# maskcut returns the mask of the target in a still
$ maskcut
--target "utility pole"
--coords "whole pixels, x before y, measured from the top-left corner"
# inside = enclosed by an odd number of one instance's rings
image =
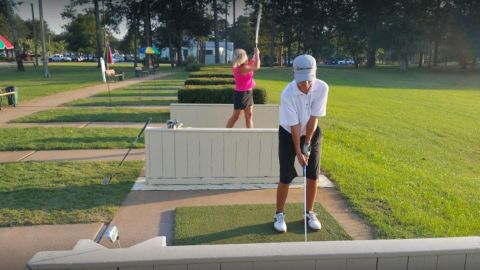
[[[34,64],[35,70],[38,66],[38,59],[37,54],[38,56],[37,49],[37,39],[35,23],[34,11],[33,7],[33,3],[31,3],[32,21],[33,34],[34,42],[34,58],[35,56]]]
[[[42,0],[38,0],[39,2],[39,7],[40,23],[41,29],[40,27],[41,32],[42,52],[43,68],[44,74],[44,78],[49,78],[50,76],[48,68],[48,61],[45,43],[45,33],[43,15],[43,9]]]

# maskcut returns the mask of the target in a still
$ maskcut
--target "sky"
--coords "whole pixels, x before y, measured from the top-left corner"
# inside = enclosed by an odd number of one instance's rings
[[[68,20],[62,20],[61,14],[65,6],[70,3],[70,0],[42,0],[43,10],[43,16],[49,27],[52,31],[58,34],[65,30],[61,27],[66,24],[70,21]],[[22,19],[27,20],[31,20],[32,16],[31,11],[31,6],[32,2],[36,21],[39,17],[39,7],[38,0],[15,0],[15,2],[23,2],[15,11]],[[124,21],[120,26],[120,33],[114,33],[115,38],[122,38],[126,32],[126,27]],[[83,7],[78,10],[82,11]]]
[[[70,0],[43,0],[43,16],[49,27],[52,31],[58,34],[65,30],[61,27],[70,21],[67,20],[62,20],[61,14],[65,6],[70,3]],[[22,19],[27,20],[31,20],[32,16],[31,11],[31,6],[32,2],[35,16],[35,19],[39,19],[39,11],[38,0],[15,0],[15,2],[22,2],[24,3],[17,7],[15,11]],[[244,1],[238,0],[236,2],[236,16],[243,15],[244,5],[245,7]],[[114,33],[114,36],[119,39],[123,38],[126,32],[126,26],[124,20],[119,27],[120,33]],[[230,16],[229,20],[231,23],[232,17],[231,19],[232,8],[230,4]]]

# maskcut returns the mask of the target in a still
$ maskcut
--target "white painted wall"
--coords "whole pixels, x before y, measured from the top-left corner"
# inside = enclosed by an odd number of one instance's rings
[[[170,119],[176,119],[185,125],[183,127],[215,128],[224,128],[233,111],[233,104],[200,104],[196,103],[192,104],[182,103],[174,103],[170,105]],[[254,105],[253,110],[253,120],[255,128],[273,128],[278,129],[279,124],[278,120],[279,114],[279,106],[271,104],[264,104],[260,105]],[[245,121],[243,113],[233,128],[245,128]]]
[[[274,183],[278,182],[279,173],[278,154],[278,129],[238,129],[216,128],[183,128],[177,129],[155,128],[146,128],[145,133],[146,163],[146,180],[148,185],[167,184],[229,184]]]
[[[480,237],[437,238],[423,239],[389,240],[324,241],[318,242],[296,242],[249,244],[204,245],[188,246],[165,246],[165,237],[156,237],[129,248],[115,249],[108,249],[89,240],[80,240],[72,251],[46,251],[37,253],[27,264],[32,270],[59,269],[133,269],[137,270],[174,269],[235,269],[282,270],[287,269],[306,270],[480,270]]]

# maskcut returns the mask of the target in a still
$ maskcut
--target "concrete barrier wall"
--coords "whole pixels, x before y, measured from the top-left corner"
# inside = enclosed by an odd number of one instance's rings
[[[282,270],[286,269],[305,270],[462,270],[478,270],[480,266],[480,237],[438,238],[430,239],[386,240],[371,240],[277,243],[220,245],[174,246],[165,246],[165,241],[163,237],[157,237],[132,247],[120,249],[107,249],[89,240],[81,240],[73,250],[67,251],[46,251],[37,253],[27,264],[30,269],[40,270],[51,269],[117,269],[124,270],[129,269],[142,270],[213,269],[217,270],[234,269]]]
[[[146,163],[146,180],[148,185],[167,184],[230,184],[263,183],[277,183],[279,175],[278,152],[278,129],[237,129],[215,128],[181,128],[177,129],[155,128],[146,128],[145,133]]]
[[[213,128],[224,128],[233,111],[233,104],[191,104],[175,103],[170,105],[170,119],[176,119],[186,127]],[[278,120],[279,114],[279,109],[278,105],[263,105],[254,105],[253,114],[254,128],[278,128],[279,124]],[[246,128],[243,113],[235,125],[235,128]]]

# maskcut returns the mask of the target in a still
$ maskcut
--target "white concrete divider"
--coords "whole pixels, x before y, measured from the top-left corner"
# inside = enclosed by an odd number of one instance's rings
[[[146,128],[145,133],[146,163],[146,181],[148,185],[168,184],[172,185],[181,184],[189,185],[202,184],[247,184],[277,183],[279,174],[278,153],[278,128],[264,129],[191,128],[168,129],[163,128]]]
[[[37,253],[26,265],[33,270],[58,269],[116,269],[155,270],[200,269],[231,270],[235,269],[276,270],[292,269],[299,270],[452,270],[478,270],[480,266],[480,237],[437,238],[423,239],[391,240],[369,240],[341,241],[273,243],[180,246],[165,246],[165,238],[157,237],[129,248],[115,249],[107,249],[89,240],[81,240],[73,250],[67,251],[45,251]]]
[[[170,106],[170,119],[176,119],[184,125],[189,127],[210,128],[224,128],[233,111],[233,104],[209,104],[187,103],[172,103]],[[279,106],[272,104],[260,104],[253,107],[253,119],[255,128],[278,128],[279,124],[278,120],[279,112]],[[246,128],[243,113],[235,125],[235,128]]]

